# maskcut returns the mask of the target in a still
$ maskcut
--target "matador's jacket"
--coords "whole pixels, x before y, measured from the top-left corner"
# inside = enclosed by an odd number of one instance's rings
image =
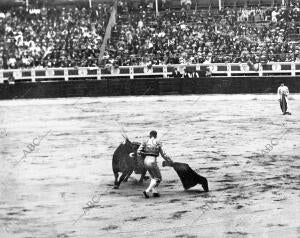
[[[148,170],[151,176],[152,177],[161,179],[161,177],[159,169],[157,165],[157,158],[160,154],[167,162],[172,162],[172,161],[166,154],[162,148],[162,146],[161,142],[159,142],[154,138],[150,138],[148,141],[141,144],[137,151],[137,154],[140,155],[145,156],[144,164],[145,166]]]

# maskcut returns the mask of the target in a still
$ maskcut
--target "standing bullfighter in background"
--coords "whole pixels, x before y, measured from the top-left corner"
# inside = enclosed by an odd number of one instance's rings
[[[289,108],[288,99],[289,91],[288,87],[283,84],[285,83],[281,83],[281,84],[277,91],[278,99],[280,103],[280,105],[283,115],[291,115],[291,112],[289,112]]]
[[[157,132],[155,131],[151,131],[150,133],[150,137],[148,141],[141,144],[137,151],[138,156],[141,157],[142,155],[145,156],[144,164],[146,169],[147,169],[151,177],[151,180],[149,186],[143,193],[145,197],[145,198],[149,198],[149,193],[152,192],[154,197],[158,197],[160,196],[157,190],[157,188],[160,183],[162,179],[161,175],[160,170],[157,164],[157,157],[158,157],[160,153],[161,155],[168,163],[172,164],[173,162],[165,153],[162,148],[162,144],[157,141]]]

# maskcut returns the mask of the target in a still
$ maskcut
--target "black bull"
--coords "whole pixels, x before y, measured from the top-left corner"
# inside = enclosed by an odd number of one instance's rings
[[[137,150],[140,145],[140,143],[135,142],[131,142],[127,138],[124,143],[120,144],[113,154],[112,164],[113,172],[115,177],[114,188],[119,188],[119,187],[122,181],[126,182],[132,173],[133,171],[137,174],[141,174],[141,177],[139,182],[142,182],[147,170],[145,169],[144,165],[143,160],[137,159]],[[118,180],[119,174],[120,171],[122,174]],[[132,156],[129,155],[133,152]]]

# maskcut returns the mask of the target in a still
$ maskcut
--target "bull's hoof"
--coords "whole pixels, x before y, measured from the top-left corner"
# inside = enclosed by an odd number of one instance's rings
[[[153,193],[153,197],[160,197],[160,194],[158,193]]]
[[[143,194],[146,199],[149,199],[149,196],[147,192],[145,191],[144,190]]]
[[[148,176],[144,176],[144,178],[142,179],[147,180],[151,178]]]
[[[203,184],[202,182],[202,186],[205,192],[209,192],[208,183],[206,179]]]
[[[113,189],[114,188],[115,189],[119,189],[119,185],[114,185]]]

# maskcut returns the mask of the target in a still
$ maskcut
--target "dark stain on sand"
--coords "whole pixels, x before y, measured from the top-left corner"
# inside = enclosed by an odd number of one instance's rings
[[[20,215],[25,215],[22,213],[25,213],[29,211],[31,210],[29,210],[24,208],[22,209],[18,210],[20,211],[9,212],[5,213],[9,216]]]
[[[174,237],[177,238],[197,238],[197,236],[193,235],[185,234],[181,234]]]
[[[275,227],[273,226],[277,227],[275,226],[282,227],[287,226],[287,224],[274,224],[270,223],[266,225],[268,226],[266,227]]]
[[[124,220],[126,221],[138,221],[148,218],[145,216],[141,216],[139,217],[135,217]]]
[[[72,134],[70,133],[56,133],[58,134],[53,134],[53,136],[68,136]]]
[[[118,229],[118,226],[114,225],[109,225],[109,226],[102,228],[102,230],[106,230],[106,231]]]
[[[72,234],[77,233],[75,231],[71,231],[67,233],[63,233],[57,234],[57,238],[65,238],[72,237]]]
[[[203,168],[201,169],[212,170],[219,170],[221,168],[215,167],[205,167],[207,168]]]
[[[182,200],[180,199],[172,199],[168,201],[170,202],[168,203],[172,203],[179,202]]]
[[[178,211],[172,214],[172,216],[168,219],[180,219],[182,216],[184,214],[191,211],[186,210],[182,210],[184,211]]]
[[[232,235],[238,237],[244,236],[248,236],[248,233],[244,232],[236,231],[238,232],[232,232],[230,231],[225,233],[228,235]]]

